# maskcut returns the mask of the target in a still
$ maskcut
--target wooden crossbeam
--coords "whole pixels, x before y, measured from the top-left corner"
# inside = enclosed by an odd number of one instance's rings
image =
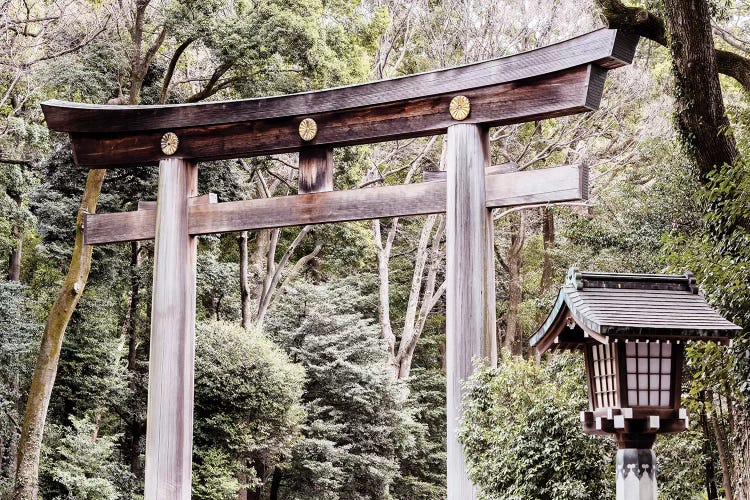
[[[175,155],[197,161],[275,154],[299,151],[308,144],[334,147],[373,143],[415,137],[444,134],[449,126],[456,123],[449,113],[449,103],[456,94],[452,93],[400,101],[379,106],[315,114],[308,114],[271,120],[182,128],[175,130],[180,142]],[[465,122],[493,126],[551,118],[594,110],[598,108],[607,71],[594,65],[585,65],[523,81],[465,90],[461,93],[470,99],[473,110]],[[94,134],[71,133],[74,158],[78,164],[88,166],[125,166],[153,164],[166,157],[160,147],[163,130],[134,133]],[[318,132],[312,141],[306,143],[300,138],[298,127],[302,118],[312,118],[317,122]]]
[[[197,204],[216,203],[218,202],[218,198],[216,193],[208,193],[206,194],[188,198],[188,204],[191,205]],[[149,210],[156,210],[157,206],[157,201],[152,201],[140,200],[138,203],[138,211]]]
[[[356,190],[326,192],[261,199],[216,203],[192,203],[189,207],[189,234],[198,235],[290,226],[439,213],[446,211],[446,180],[440,180],[426,183],[368,188]],[[485,175],[486,208],[495,208],[545,203],[555,203],[587,199],[587,171],[585,167],[563,166],[537,170]],[[153,210],[103,214],[87,214],[84,221],[84,242],[91,245],[153,239],[155,232],[155,214]]]
[[[46,119],[51,129],[70,133],[76,163],[92,167],[154,164],[168,156],[160,148],[161,135],[170,130],[179,136],[179,146],[173,156],[199,161],[297,151],[309,146],[343,146],[446,133],[447,127],[456,123],[448,111],[450,100],[460,94],[471,101],[471,111],[465,122],[490,126],[543,119],[591,110],[598,107],[607,70],[630,63],[639,37],[612,30],[600,30],[561,43],[524,53],[480,63],[372,83],[285,96],[211,103],[151,106],[107,106],[51,101],[42,104]],[[307,117],[317,121],[317,135],[310,141],[303,140],[298,132],[299,123]]]

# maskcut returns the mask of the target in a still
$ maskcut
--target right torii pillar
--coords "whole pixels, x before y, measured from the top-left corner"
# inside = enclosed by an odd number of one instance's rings
[[[469,479],[463,450],[457,435],[463,391],[462,384],[473,374],[473,358],[484,358],[494,367],[497,363],[494,279],[494,247],[491,211],[485,207],[485,167],[489,166],[489,136],[487,128],[472,124],[456,124],[447,128],[447,167],[446,242],[447,264],[446,269],[447,291],[446,333],[447,419],[447,499],[452,500],[468,500],[477,498],[477,490]]]

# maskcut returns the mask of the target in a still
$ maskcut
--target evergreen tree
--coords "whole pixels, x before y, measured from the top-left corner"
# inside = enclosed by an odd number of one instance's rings
[[[413,412],[406,403],[407,388],[395,379],[385,363],[386,355],[377,327],[361,313],[372,306],[354,283],[340,281],[321,285],[300,284],[284,298],[284,305],[274,312],[267,325],[270,335],[288,351],[294,360],[305,367],[308,377],[303,397],[307,414],[303,427],[304,438],[295,447],[289,470],[279,472],[280,489],[286,499],[359,499],[392,498],[390,491],[397,475],[400,459],[413,452],[416,444],[415,435],[423,431],[413,419]]]
[[[446,399],[445,394],[446,384],[445,375],[439,367],[421,367],[413,369],[408,380],[410,393],[409,404],[415,411],[415,418],[422,426],[415,434],[415,445],[411,453],[400,460],[398,477],[392,489],[393,496],[405,500],[430,500],[446,498]]]
[[[283,467],[289,459],[291,448],[298,439],[303,412],[300,404],[304,375],[302,367],[291,362],[285,353],[259,332],[245,330],[236,325],[223,322],[198,323],[196,334],[194,468],[193,499],[213,499],[231,497],[240,488],[258,492],[277,467]]]
[[[0,498],[4,498],[12,486],[15,471],[16,451],[20,430],[18,425],[22,414],[22,395],[28,390],[37,338],[40,332],[41,326],[30,319],[31,315],[26,302],[27,287],[16,282],[0,282]]]
[[[53,483],[45,488],[44,498],[87,500],[126,500],[132,498],[133,479],[124,464],[118,459],[117,442],[120,436],[116,435],[99,435],[99,423],[86,418],[82,419],[70,417],[71,427],[54,426],[47,440],[48,445],[43,457],[42,469],[44,474],[52,478]]]

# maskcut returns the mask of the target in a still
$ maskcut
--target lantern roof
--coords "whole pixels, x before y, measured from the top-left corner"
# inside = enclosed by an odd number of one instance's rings
[[[554,306],[546,320],[530,340],[530,345],[536,348],[539,354],[551,349],[578,349],[589,343],[605,343],[622,341],[667,341],[708,340],[728,344],[730,334],[742,331],[740,327],[725,319],[709,305],[699,291],[692,273],[681,275],[651,274],[632,274],[583,272],[571,267]]]

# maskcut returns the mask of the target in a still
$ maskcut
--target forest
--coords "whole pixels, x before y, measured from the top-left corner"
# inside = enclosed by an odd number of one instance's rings
[[[481,365],[469,381],[460,432],[470,475],[484,499],[614,499],[616,443],[610,438],[583,434],[578,414],[588,407],[582,355],[557,352],[538,359],[527,342],[548,315],[570,266],[592,271],[693,274],[711,306],[745,330],[727,346],[698,342],[688,344],[681,393],[691,421],[687,432],[657,437],[659,499],[750,500],[750,149],[750,2],[744,0],[185,0],[0,0],[0,499],[143,499],[153,257],[153,241],[84,246],[81,231],[83,213],[136,211],[139,201],[156,200],[158,167],[91,169],[75,165],[68,135],[49,131],[39,104],[50,99],[117,105],[192,103],[280,95],[398,77],[521,53],[608,26],[642,36],[632,64],[609,73],[599,111],[490,129],[491,165],[515,163],[520,171],[581,164],[590,168],[590,197],[586,201],[494,210],[498,368]],[[194,429],[192,497],[196,499],[410,499],[446,499],[446,349],[445,216],[428,215],[201,236],[198,243]],[[340,190],[421,182],[425,173],[446,170],[444,135],[335,149],[334,185]],[[298,157],[292,153],[200,163],[199,190],[227,201],[297,194]]]

